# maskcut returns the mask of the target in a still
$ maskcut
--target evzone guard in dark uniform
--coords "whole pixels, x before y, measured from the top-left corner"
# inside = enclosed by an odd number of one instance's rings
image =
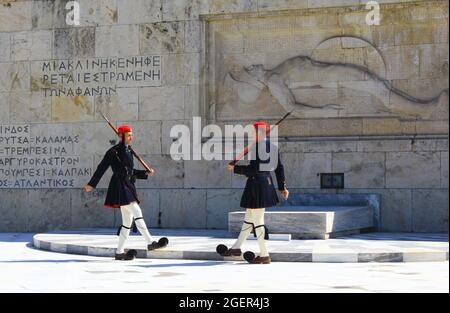
[[[119,241],[115,256],[115,260],[132,260],[136,255],[136,250],[130,250],[125,254],[124,246],[134,222],[135,226],[144,237],[147,243],[147,249],[152,250],[164,247],[168,244],[168,239],[164,237],[158,241],[154,241],[148,230],[142,214],[135,185],[135,179],[146,179],[154,174],[153,169],[149,172],[145,170],[138,170],[134,169],[133,153],[130,145],[133,139],[132,130],[129,126],[122,125],[117,130],[121,142],[108,150],[88,184],[83,187],[86,192],[90,192],[95,188],[106,171],[111,166],[113,173],[108,189],[106,199],[104,204],[106,208],[120,209],[122,217],[122,224],[118,231]]]
[[[274,171],[277,179],[278,188],[283,198],[287,200],[289,193],[286,187],[284,168],[277,147],[270,143],[269,138],[264,137],[270,132],[269,124],[262,122],[258,122],[253,125],[256,129],[256,143],[255,147],[256,155],[256,159],[252,159],[249,165],[228,165],[228,169],[236,174],[244,175],[248,177],[246,185],[241,199],[240,206],[246,209],[244,222],[237,240],[229,250],[225,245],[218,245],[216,251],[223,256],[242,256],[241,247],[252,231],[257,238],[260,250],[260,255],[256,258],[254,253],[249,251],[244,254],[244,259],[253,264],[269,264],[271,261],[266,242],[269,238],[269,232],[264,223],[264,217],[265,209],[277,205],[279,201],[273,182],[270,169],[261,168],[262,164],[270,162],[270,158],[261,160],[257,152],[260,145],[264,145],[268,154],[272,148],[278,153],[278,162]],[[257,138],[264,138],[260,140]]]

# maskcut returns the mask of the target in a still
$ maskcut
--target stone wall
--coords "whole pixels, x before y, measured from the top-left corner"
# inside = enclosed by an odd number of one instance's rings
[[[365,1],[355,0],[334,1],[308,0],[289,1],[267,0],[118,0],[80,1],[81,26],[66,26],[66,1],[0,1],[0,193],[0,231],[40,231],[86,227],[109,227],[120,224],[120,212],[101,208],[111,173],[107,173],[94,194],[84,194],[81,189],[115,138],[101,117],[101,111],[118,125],[125,122],[135,128],[135,148],[158,172],[153,178],[138,183],[145,218],[150,227],[227,228],[227,212],[239,210],[239,202],[245,180],[226,171],[226,161],[173,161],[169,155],[171,126],[178,124],[192,125],[192,116],[202,116],[204,124],[213,122],[219,125],[248,122],[258,119],[273,121],[290,109],[297,109],[281,128],[281,148],[291,192],[328,192],[377,193],[381,195],[381,228],[385,231],[443,232],[448,227],[448,1],[381,1],[381,23],[377,26],[367,26]],[[345,172],[346,189],[321,191],[318,174],[324,172]],[[82,82],[58,81],[60,73],[87,75]],[[266,75],[262,85],[255,84],[254,75],[260,64]],[[108,60],[109,65],[85,68],[99,60]],[[83,68],[67,68],[70,62],[83,62]],[[134,62],[129,68],[119,67],[120,60]],[[128,69],[135,74],[131,79],[125,80]],[[282,76],[284,84],[277,84],[278,75]]]

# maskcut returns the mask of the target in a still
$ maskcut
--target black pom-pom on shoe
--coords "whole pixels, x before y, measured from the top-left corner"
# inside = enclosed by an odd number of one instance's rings
[[[250,263],[252,261],[255,259],[255,255],[254,253],[250,251],[246,251],[243,256],[246,261]]]
[[[164,237],[163,237],[159,239],[158,243],[160,247],[161,248],[167,246],[169,242],[168,238]]]
[[[216,247],[216,251],[218,254],[223,256],[226,251],[228,251],[228,247],[226,245],[220,244]]]

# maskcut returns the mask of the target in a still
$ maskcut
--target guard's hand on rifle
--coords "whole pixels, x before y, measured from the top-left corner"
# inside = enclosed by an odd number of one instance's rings
[[[228,164],[227,167],[228,170],[232,172],[234,172],[234,165]]]
[[[84,186],[84,191],[90,193],[88,192],[92,192],[94,188],[91,186],[87,184],[87,185]]]
[[[283,189],[285,190],[281,191],[282,198],[285,200],[287,200],[289,196],[289,191],[287,189]]]
[[[151,168],[150,171],[146,171],[148,175],[149,176],[153,176],[155,172],[154,169]]]

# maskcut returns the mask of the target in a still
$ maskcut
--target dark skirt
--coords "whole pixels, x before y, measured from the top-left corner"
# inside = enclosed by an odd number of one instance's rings
[[[272,177],[268,175],[254,176],[248,178],[241,200],[240,205],[243,208],[250,209],[263,208],[267,208],[271,207],[276,206],[279,202],[278,196],[274,187]]]

